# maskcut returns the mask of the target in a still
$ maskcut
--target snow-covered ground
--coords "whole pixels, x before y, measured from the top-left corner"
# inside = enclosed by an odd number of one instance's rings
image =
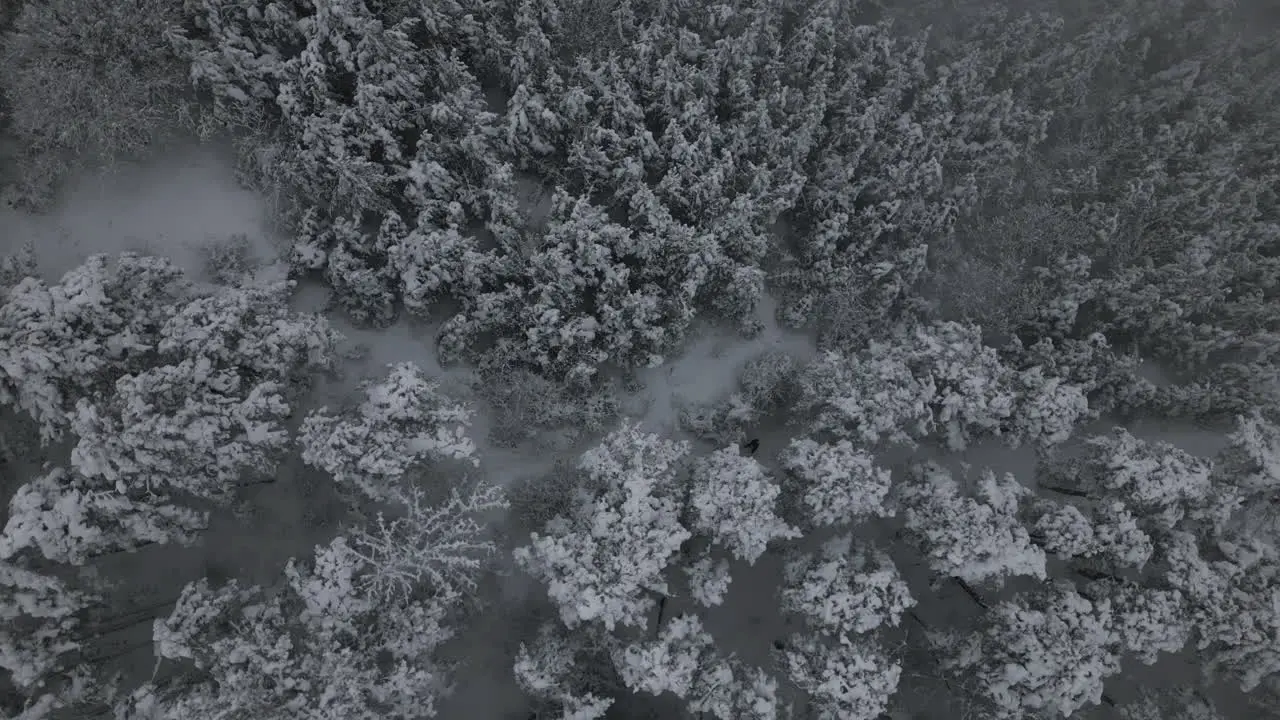
[[[653,432],[672,433],[676,431],[679,410],[684,404],[699,405],[717,401],[735,389],[743,367],[751,359],[767,351],[782,351],[801,363],[808,361],[816,351],[812,337],[780,327],[775,317],[776,300],[766,295],[758,309],[758,317],[764,324],[764,330],[754,338],[746,339],[730,328],[717,328],[693,333],[682,353],[659,367],[640,370],[637,374],[643,386],[643,404],[639,407],[642,427]]]
[[[215,148],[197,146],[173,149],[161,161],[140,165],[123,164],[107,173],[90,175],[72,182],[61,192],[56,209],[45,215],[33,216],[0,206],[0,255],[14,252],[24,241],[33,240],[39,271],[47,278],[56,279],[94,253],[117,253],[131,250],[167,256],[198,280],[206,280],[199,250],[211,241],[242,233],[251,240],[260,259],[265,260],[276,254],[265,204],[253,193],[238,186],[232,166],[223,160]]]

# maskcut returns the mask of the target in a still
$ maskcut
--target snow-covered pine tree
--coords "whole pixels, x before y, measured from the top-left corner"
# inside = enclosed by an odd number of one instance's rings
[[[818,552],[795,555],[786,566],[785,583],[780,593],[780,610],[803,617],[807,626],[816,633],[836,638],[868,634],[884,626],[897,626],[903,614],[915,604],[907,585],[890,558],[883,552],[859,546],[854,548],[852,536],[844,535],[827,541]]]
[[[1082,708],[1102,702],[1103,682],[1120,671],[1120,639],[1114,628],[1111,604],[1104,599],[1093,602],[1063,584],[1052,584],[1041,591],[995,605],[985,616],[981,630],[954,642],[948,662],[958,672],[974,674],[978,680],[978,688],[998,718],[1023,718],[1029,713],[1042,713],[1051,717],[1068,717]]]
[[[391,365],[383,380],[367,382],[364,387],[365,400],[358,406],[336,415],[325,407],[310,413],[304,421],[298,437],[303,461],[330,474],[356,505],[367,501],[396,503],[405,499],[411,471],[428,463],[451,459],[477,466],[475,443],[466,434],[472,412],[466,404],[451,399],[441,391],[439,383],[429,378],[413,363]]]
[[[541,627],[533,642],[521,644],[515,656],[513,671],[517,685],[539,705],[560,713],[560,717],[573,720],[601,720],[615,700],[598,693],[600,688],[594,687],[590,674],[583,671],[584,664],[578,658],[588,654],[593,650],[577,635],[571,637],[561,626],[548,624]]]
[[[1027,528],[1022,524],[1019,505],[1031,492],[1010,474],[999,476],[989,470],[984,470],[972,495],[963,492],[959,484],[947,470],[933,462],[914,468],[911,479],[899,489],[906,534],[925,556],[931,568],[939,574],[973,584],[987,583],[1002,584],[1008,576],[1025,575],[1044,580],[1046,576],[1046,558],[1043,550],[1033,543]]]
[[[776,507],[781,490],[758,460],[742,454],[736,446],[728,446],[696,460],[693,467],[689,500],[692,510],[689,530],[706,536],[715,544],[722,546],[737,558],[752,564],[766,551],[770,542],[798,537],[801,533],[778,517]]]
[[[145,366],[146,359],[159,340],[159,328],[173,315],[174,307],[189,296],[181,271],[167,260],[124,252],[112,262],[108,255],[94,255],[52,285],[30,276],[11,289],[0,306],[0,401],[23,410],[37,420],[45,442],[60,438],[69,425],[78,400],[110,392],[119,377]]]
[[[810,438],[796,438],[790,442],[779,459],[790,480],[789,487],[796,495],[806,524],[817,526],[838,526],[855,523],[864,518],[893,516],[894,512],[888,501],[891,487],[891,471],[875,465],[873,457],[845,438],[834,443],[820,443]]]
[[[689,450],[687,443],[664,440],[628,421],[580,457],[579,468],[585,475],[588,489],[566,516],[553,519],[542,532],[533,533],[530,544],[514,551],[517,563],[547,584],[548,593],[559,609],[563,622],[572,628],[584,623],[599,623],[610,630],[620,626],[643,627],[648,623],[648,614],[657,604],[656,596],[668,593],[664,573],[683,543],[692,536],[680,523],[681,492],[675,481],[679,463]]]
[[[366,579],[377,563],[350,551],[343,537],[317,549],[313,563],[291,562],[285,570],[286,584],[277,591],[231,582],[217,589],[204,580],[188,584],[169,617],[155,622],[154,637],[158,658],[193,662],[200,675],[145,685],[120,706],[126,718],[178,717],[181,712],[196,712],[300,717],[317,713],[321,716],[365,719],[435,717],[437,700],[446,686],[446,667],[436,658],[437,650],[453,633],[444,623],[457,594],[441,588],[442,594],[394,594],[381,592],[382,586]]]
[[[962,450],[981,437],[998,436],[1013,447],[1028,442],[1043,446],[1058,445],[1069,437],[1075,425],[1089,415],[1088,400],[1080,387],[1049,377],[1035,366],[1019,372],[1002,361],[996,349],[984,345],[979,327],[950,322],[927,325],[904,325],[884,341],[873,341],[862,351],[848,355],[828,350],[802,372],[798,384],[800,397],[794,409],[810,420],[810,431],[871,445],[885,441],[906,444],[934,438],[953,450]]]
[[[147,545],[173,543],[185,545],[195,542],[207,525],[207,513],[172,504],[163,495],[121,494],[113,488],[105,488],[66,469],[56,468],[19,487],[10,501],[8,519],[0,538],[0,559],[9,560],[29,551],[53,562],[82,565],[96,557],[120,551],[132,551]]]
[[[808,695],[807,707],[812,716],[821,720],[874,720],[886,710],[890,699],[897,689],[902,668],[889,658],[878,645],[864,640],[848,640],[837,643],[807,634],[794,637],[779,653],[781,663],[793,683]]]
[[[29,694],[38,692],[46,680],[51,682],[57,674],[72,671],[84,639],[79,633],[83,611],[100,601],[92,594],[72,587],[54,576],[39,573],[7,561],[0,561],[0,636],[0,669],[7,671],[14,686],[22,692]]]

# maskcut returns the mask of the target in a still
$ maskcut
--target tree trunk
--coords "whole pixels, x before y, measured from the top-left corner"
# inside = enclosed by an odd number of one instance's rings
[[[93,665],[116,659],[137,650],[153,647],[153,642],[149,640],[146,642],[126,645],[122,648],[108,654],[92,656],[85,654],[84,659],[86,663]]]
[[[1059,486],[1046,485],[1042,484],[1038,486],[1044,490],[1071,497],[1090,498],[1091,496],[1088,492],[1076,489]]]
[[[976,591],[964,580],[956,576],[952,576],[952,580],[957,583],[960,588],[973,600],[981,607],[986,610],[991,608]]]
[[[95,618],[91,616],[87,619],[86,630],[96,636],[106,634],[135,625],[141,622],[155,619],[156,615],[155,611],[177,603],[178,597],[170,599],[113,616]]]
[[[146,622],[152,622],[158,617],[154,614],[140,614],[140,615],[126,619],[110,624],[98,625],[87,628],[94,638],[109,634],[130,628]]]
[[[1113,574],[1088,568],[1080,567],[1073,567],[1072,571],[1089,580],[1112,580],[1118,582],[1125,582],[1125,580]]]
[[[929,626],[921,619],[914,609],[907,610],[907,615],[923,628],[927,631],[930,630]]]
[[[666,604],[668,598],[664,595],[659,599],[657,620],[655,626],[655,638],[660,635],[661,627],[665,611]]]
[[[123,553],[131,553],[149,546],[158,545],[159,541],[147,541],[131,547],[124,548],[120,548],[94,555],[92,559],[109,557]]]

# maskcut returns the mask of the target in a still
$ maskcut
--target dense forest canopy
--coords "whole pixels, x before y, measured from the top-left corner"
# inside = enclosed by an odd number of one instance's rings
[[[1280,714],[1280,46],[1270,5],[1229,0],[985,0],[23,0],[0,8],[0,180],[14,213],[52,212],[66,179],[126,160],[154,160],[182,141],[229,145],[241,182],[269,202],[287,274],[255,276],[242,237],[210,247],[202,274],[147,253],[91,254],[59,278],[39,269],[30,239],[6,235],[0,271],[0,433],[6,510],[0,544],[0,711],[16,718],[447,718],[479,627],[502,620],[497,650],[528,718],[1101,718],[1195,720]],[[120,565],[120,555],[214,544],[227,523],[249,523],[262,485],[286,486],[327,506],[313,552],[288,559],[268,583],[214,573],[129,605],[149,568]],[[775,343],[739,366],[722,396],[674,408],[669,428],[650,427],[628,403],[702,338],[725,332]],[[348,379],[360,351],[339,326],[374,336],[400,326],[430,335],[435,354]],[[1205,453],[1138,430],[1155,423],[1212,433],[1218,446]],[[995,447],[1035,458],[1025,474],[970,462]],[[299,309],[299,289],[322,284],[329,296],[323,313]],[[527,477],[494,458],[556,456]],[[115,651],[108,637],[142,623],[142,645]],[[317,388],[353,380],[342,402],[318,399]],[[783,337],[804,336],[808,353],[784,350]]]

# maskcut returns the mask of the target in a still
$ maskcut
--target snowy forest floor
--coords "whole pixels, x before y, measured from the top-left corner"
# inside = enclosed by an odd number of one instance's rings
[[[251,239],[259,273],[265,278],[282,269],[281,251],[288,243],[271,235],[268,206],[256,195],[237,187],[233,172],[215,148],[204,147],[170,151],[164,161],[143,166],[123,166],[104,176],[83,178],[66,189],[52,213],[35,217],[0,207],[0,254],[14,253],[22,242],[34,241],[39,273],[53,281],[92,254],[134,250],[169,257],[196,279],[209,282],[200,250],[211,241],[241,234]],[[306,555],[337,533],[338,502],[319,493],[300,462],[293,462],[276,482],[254,488],[246,502],[254,509],[248,520],[226,513],[216,518],[204,543],[194,548],[159,546],[112,558],[97,570],[121,581],[136,606],[143,607],[175,597],[186,582],[205,576],[271,584],[289,559]],[[779,349],[802,361],[815,353],[812,338],[779,328],[768,301],[760,308],[765,330],[753,339],[744,339],[731,328],[705,328],[693,334],[684,352],[660,367],[637,373],[642,388],[625,399],[623,414],[640,419],[646,429],[681,438],[676,416],[682,403],[715,401],[733,390],[744,362],[766,350]],[[466,667],[440,717],[473,718],[524,717],[524,700],[510,675],[511,641],[522,614],[492,611],[453,643]],[[433,346],[434,326],[404,318],[384,331],[359,328],[335,314],[330,322],[367,352],[346,365],[342,377],[319,385],[311,405],[335,405],[352,398],[360,382],[382,374],[389,363],[413,361],[452,392],[468,387],[469,369],[440,366]],[[726,604],[707,616],[708,630],[728,649],[750,662],[763,663],[771,641],[786,632],[768,625],[777,621],[769,601],[780,570],[780,559],[766,556],[754,569],[739,571]],[[492,419],[477,402],[473,436],[480,449],[482,479],[502,485],[546,475],[559,460],[577,455],[593,438],[583,438],[558,446],[532,441],[512,446],[492,442]],[[1033,478],[1035,453],[984,443],[965,453],[936,458],[954,467],[962,463]],[[1221,435],[1197,428],[1139,423],[1129,429],[1140,437],[1171,442],[1196,455],[1210,456],[1224,444]],[[154,666],[146,622],[120,631],[121,663],[142,680]],[[497,607],[528,606],[535,587],[512,572],[497,591]],[[297,310],[323,311],[327,291],[318,284],[302,284],[292,299]],[[1159,684],[1174,683],[1196,669],[1170,658],[1147,670]],[[790,437],[787,427],[764,426],[752,430],[764,448],[783,446]],[[955,588],[941,588],[931,607],[967,603]],[[3,500],[23,478],[10,477]],[[1123,701],[1124,687],[1112,692]]]

